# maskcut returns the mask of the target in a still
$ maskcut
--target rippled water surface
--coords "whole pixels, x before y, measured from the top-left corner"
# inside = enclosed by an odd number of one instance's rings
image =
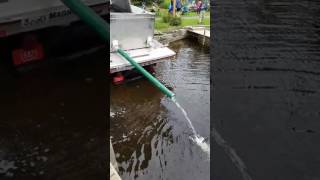
[[[245,179],[264,180],[286,179],[295,180],[320,180],[320,146],[319,142],[320,136],[320,53],[320,18],[319,13],[320,1],[304,0],[295,1],[281,0],[230,0],[228,1],[216,1],[212,10],[213,14],[213,31],[214,41],[212,45],[214,50],[212,62],[215,73],[213,77],[215,86],[212,90],[213,98],[213,111],[214,121],[213,126],[222,138],[227,142],[228,146],[221,145],[221,141],[212,142],[214,147],[212,152],[213,160],[213,178],[233,180]],[[237,154],[238,158],[234,158],[233,152]]]
[[[194,134],[181,110],[177,108],[173,102],[168,99],[157,89],[145,79],[140,80],[117,86],[112,86],[111,91],[111,131],[110,133],[119,166],[120,174],[124,179],[141,179],[145,180],[158,179],[192,180],[197,179],[209,179],[210,173],[209,171],[210,165],[208,154],[189,137]],[[174,50],[177,54],[176,60],[161,63],[156,66],[156,76],[169,87],[171,87],[176,95],[177,100],[184,108],[187,112],[197,133],[204,137],[206,142],[209,143],[210,127],[210,68],[209,49],[199,46],[196,41],[188,40],[184,40],[170,44],[170,48]]]
[[[102,146],[106,142],[106,128],[101,128],[101,124],[106,124],[105,108],[106,96],[105,65],[105,51],[100,51],[68,62],[50,63],[50,65],[29,71],[18,73],[10,72],[8,68],[1,63],[0,68],[0,80],[1,84],[0,97],[0,179],[19,179],[26,180],[33,179],[54,180],[59,179],[63,180],[82,179],[98,179],[105,177],[107,164],[105,161],[106,157],[106,147]]]

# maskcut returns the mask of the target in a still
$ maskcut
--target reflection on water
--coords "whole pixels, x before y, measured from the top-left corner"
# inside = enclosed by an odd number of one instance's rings
[[[100,145],[106,144],[106,130],[100,126],[105,122],[105,107],[106,88],[105,73],[105,52],[101,51],[91,55],[87,55],[73,61],[56,64],[51,63],[49,67],[43,67],[27,72],[18,74],[9,72],[7,68],[1,65],[0,68],[0,80],[1,84],[0,95],[0,107],[1,111],[0,120],[0,179],[42,179],[46,180],[63,179],[63,180],[97,178],[105,177],[107,163],[105,162],[106,148]]]
[[[235,150],[245,165],[247,171],[253,179],[261,180],[280,179],[297,179],[301,180],[320,179],[319,169],[320,165],[319,145],[320,131],[319,110],[320,100],[319,90],[320,84],[320,56],[319,52],[320,26],[319,15],[320,1],[301,0],[297,1],[281,0],[231,0],[227,1],[216,1],[213,11],[214,37],[214,55],[212,60],[215,71],[213,79],[215,84],[213,102],[214,127]],[[244,174],[236,168],[237,164],[228,157],[228,152],[213,143],[218,148],[213,148],[213,175],[214,179],[227,179],[232,180],[245,179]]]
[[[178,179],[188,180],[199,179],[209,179],[209,162],[207,154],[189,138],[193,133],[187,121],[182,113],[170,99],[168,99],[158,90],[145,79],[140,80],[116,86],[112,86],[111,91],[111,131],[110,133],[119,166],[120,173],[123,179]],[[186,110],[197,132],[209,143],[208,137],[210,132],[209,125],[209,106],[210,100],[209,87],[209,50],[199,46],[191,40],[185,40],[170,44],[170,48],[177,52],[177,60],[171,61],[158,64],[156,68],[156,76],[167,86],[171,87],[176,95],[177,100]]]

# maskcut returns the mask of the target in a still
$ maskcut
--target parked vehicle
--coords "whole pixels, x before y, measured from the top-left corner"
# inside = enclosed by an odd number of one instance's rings
[[[75,15],[59,0],[30,0],[26,1],[20,0],[2,0],[0,3],[0,60],[4,60],[11,63],[16,66],[24,65],[38,61],[44,60],[46,56],[58,56],[86,49],[90,46],[97,44],[98,40],[89,41],[90,39],[95,38],[96,34],[94,33],[83,33],[92,31],[79,21],[79,18]],[[101,16],[107,19],[108,10],[107,5],[108,1],[104,0],[84,0],[85,4],[92,8],[97,13]],[[79,38],[83,42],[88,40],[87,44],[85,43],[75,43]]]

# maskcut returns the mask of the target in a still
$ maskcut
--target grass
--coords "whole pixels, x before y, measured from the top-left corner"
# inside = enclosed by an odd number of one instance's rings
[[[158,14],[157,12],[156,17],[161,17],[167,14],[168,14],[168,10],[166,9],[161,9],[160,7]],[[183,15],[180,16],[182,17],[191,17],[198,16],[197,12],[191,11],[189,12],[188,12]],[[210,12],[208,10],[206,13],[205,11],[205,16],[210,16]]]
[[[165,23],[161,20],[163,19],[158,19],[160,20],[155,20],[155,29],[159,31],[163,31],[170,28],[169,24],[167,23]]]
[[[166,9],[159,9],[159,11],[156,15],[156,17],[162,17],[168,13],[168,10]]]
[[[182,22],[180,26],[171,26],[167,23],[164,23],[162,19],[156,19],[155,22],[155,29],[163,32],[172,30],[181,28],[187,26],[192,26],[199,25],[198,22],[198,18],[194,18],[196,19],[182,19]],[[210,25],[210,18],[208,17],[206,18],[204,18],[204,23],[201,25]]]
[[[187,26],[194,26],[199,25],[198,23],[199,19],[199,15],[195,12],[191,11],[183,15],[181,15],[182,19],[182,22],[180,26],[171,26],[167,23],[163,22],[162,17],[168,14],[168,10],[164,8],[160,8],[158,13],[156,13],[155,28],[157,31],[161,31],[163,32],[181,28]],[[208,11],[209,12],[205,12],[205,14],[204,23],[201,25],[210,25],[210,12]],[[170,3],[170,0],[169,1]]]
[[[184,17],[190,17],[197,16],[199,15],[195,12],[189,12],[181,16]],[[206,13],[205,11],[205,16],[210,16],[210,12],[208,10]]]
[[[190,26],[199,25],[198,22],[200,20],[196,19],[182,19],[182,23],[181,25],[182,27],[186,26]],[[210,18],[204,18],[203,22],[204,21],[202,25],[210,25]]]

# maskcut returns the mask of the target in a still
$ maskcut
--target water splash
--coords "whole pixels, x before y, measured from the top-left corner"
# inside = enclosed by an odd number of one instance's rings
[[[16,165],[15,167],[15,163],[14,161],[2,160],[0,162],[0,174],[5,174],[5,176],[9,176],[9,177],[13,176],[13,173],[9,171],[12,169],[17,169]]]
[[[209,144],[205,142],[205,138],[198,134],[195,129],[187,113],[183,107],[176,101],[175,97],[172,97],[171,99],[181,111],[183,114],[189,125],[189,126],[192,130],[193,135],[190,137],[192,141],[196,143],[196,145],[198,145],[210,158],[210,146]]]
[[[230,158],[235,166],[238,168],[244,180],[252,180],[252,179],[244,162],[236,152],[222,137],[213,127],[213,137],[215,141],[220,146],[221,146]],[[175,97],[171,98],[171,99],[182,112],[185,117],[187,120],[191,129],[192,129],[193,135],[194,136],[190,137],[203,151],[208,154],[209,158],[210,156],[210,145],[204,141],[206,140],[196,132],[189,117],[187,113],[181,105],[176,101]]]
[[[201,136],[197,135],[191,139],[210,157],[210,145],[204,141],[206,140]]]

